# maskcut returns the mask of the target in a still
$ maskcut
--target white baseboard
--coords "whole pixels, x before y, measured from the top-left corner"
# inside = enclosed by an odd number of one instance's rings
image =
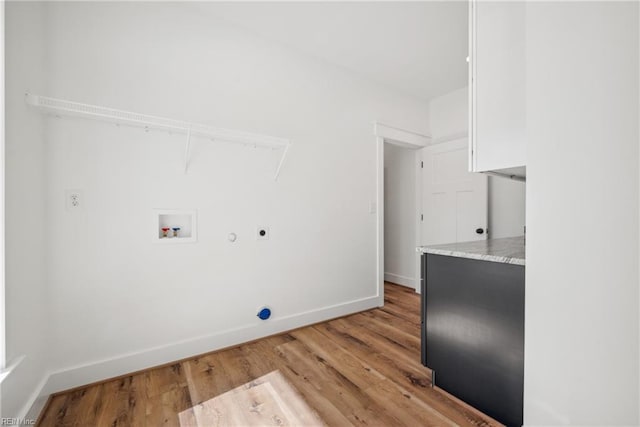
[[[374,308],[379,307],[379,296],[373,296],[280,318],[271,319],[260,323],[223,331],[210,335],[187,340],[114,357],[64,369],[50,373],[46,382],[37,395],[44,396],[68,389],[119,376],[224,348],[241,344],[253,340],[312,324]]]
[[[384,280],[390,282],[415,289],[416,287],[416,282],[415,278],[399,275],[392,273],[384,272]]]
[[[21,411],[17,418],[24,420],[36,420],[44,408],[46,404],[48,399],[48,395],[43,395],[42,391],[45,386],[46,382],[48,381],[49,375],[45,375],[40,382],[36,388],[33,392]]]
[[[41,368],[36,364],[34,364],[34,360],[25,354],[14,359],[8,368],[11,373],[2,379],[8,382],[14,382],[6,387],[9,389],[5,391],[11,400],[9,413],[3,413],[1,417],[13,418],[20,420],[35,420],[40,410],[44,404],[40,400],[40,395],[49,375]],[[28,390],[20,390],[19,394],[31,392],[27,395],[19,396],[17,399],[19,407],[14,409],[15,397],[15,390],[11,387],[17,384],[24,384],[25,381],[29,382],[32,378],[27,379],[22,376],[25,371],[32,373],[37,372],[42,373],[35,379],[38,381],[32,389]],[[6,402],[0,399],[0,406]],[[4,405],[1,409],[6,411],[8,409]]]

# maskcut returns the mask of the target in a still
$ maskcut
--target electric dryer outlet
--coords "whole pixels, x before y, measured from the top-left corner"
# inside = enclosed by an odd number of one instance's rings
[[[257,240],[269,240],[270,235],[269,228],[264,226],[259,226],[257,227],[256,236]]]

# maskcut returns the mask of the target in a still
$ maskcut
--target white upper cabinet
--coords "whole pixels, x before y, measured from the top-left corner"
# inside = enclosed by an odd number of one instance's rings
[[[526,113],[525,108],[526,48],[526,2],[489,2],[470,0],[470,55],[469,59],[470,117],[470,170],[475,172],[496,171],[509,168],[526,166]]]

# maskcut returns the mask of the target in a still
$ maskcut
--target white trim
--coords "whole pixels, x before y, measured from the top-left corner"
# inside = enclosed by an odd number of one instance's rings
[[[414,289],[416,288],[416,280],[415,278],[399,275],[393,273],[385,272],[384,275],[385,281],[393,283]]]
[[[18,413],[16,418],[21,419],[37,419],[40,413],[45,407],[48,397],[43,395],[42,391],[50,375],[44,375],[43,377]]]
[[[256,320],[256,322],[242,327],[222,331],[215,334],[199,337],[117,356],[84,364],[66,368],[50,373],[39,395],[45,395],[142,370],[205,353],[237,345],[267,336],[284,332],[297,328],[377,307],[380,298],[376,295],[305,312],[263,321]]]
[[[5,35],[5,3],[3,0],[0,5],[0,83],[0,121],[0,369],[5,367],[6,359],[6,327],[5,306],[6,302],[5,297],[5,196]]]
[[[423,161],[423,150],[416,150],[415,157],[416,172],[415,176],[415,241],[414,243],[416,248],[422,245],[422,225],[423,221],[422,217],[423,213],[422,198],[423,172],[424,174]],[[421,293],[421,288],[420,284],[421,276],[421,254],[417,252],[415,254],[415,275],[414,286],[416,293]]]
[[[0,369],[0,384],[15,370],[26,357],[26,355],[21,355],[14,359],[10,362],[6,364],[5,368]]]
[[[406,130],[378,122],[374,122],[374,136],[383,138],[385,142],[414,149],[417,149],[425,147],[430,144],[431,137],[426,135]]]
[[[438,153],[448,152],[453,151],[461,150],[467,147],[467,142],[465,137],[461,137],[463,138],[451,139],[447,143],[435,144],[431,145],[428,149],[429,152]]]
[[[434,145],[464,138],[467,138],[469,134],[468,131],[464,130],[465,131],[454,132],[447,135],[441,136],[433,139],[430,145]]]
[[[379,306],[384,306],[384,143],[388,143],[411,149],[417,150],[416,159],[418,159],[419,150],[430,145],[432,137],[374,121],[374,135],[376,139],[376,205],[377,209],[376,226],[377,243],[376,250],[377,261],[376,266],[376,277],[379,302]],[[418,226],[416,230],[416,247],[419,246],[421,229],[419,219],[421,212],[421,177],[419,190],[416,184],[416,222]],[[415,289],[419,293],[420,261],[420,257],[416,255],[416,268]],[[416,183],[419,179],[417,174]]]
[[[477,139],[476,130],[476,108],[477,92],[475,83],[477,79],[476,72],[476,57],[477,53],[476,42],[476,0],[469,0],[469,46],[468,85],[468,101],[469,105],[468,118],[468,144],[469,152],[468,159],[470,172],[475,172],[477,169],[476,143]]]
[[[376,137],[376,156],[377,160],[376,177],[376,277],[378,301],[378,307],[384,306],[384,139],[381,137]]]

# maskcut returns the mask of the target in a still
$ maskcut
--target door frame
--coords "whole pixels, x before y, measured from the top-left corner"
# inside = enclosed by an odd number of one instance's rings
[[[382,307],[384,303],[384,144],[387,143],[414,150],[416,159],[415,166],[417,170],[415,195],[416,199],[415,208],[416,233],[415,247],[419,246],[420,236],[421,190],[420,159],[422,154],[419,150],[431,145],[431,137],[426,135],[378,122],[374,122],[374,135],[376,139],[376,229],[377,236],[376,243],[376,254],[377,258],[376,269],[377,295],[379,299],[378,306]],[[420,269],[419,256],[416,251],[415,286],[418,293],[420,286]]]

